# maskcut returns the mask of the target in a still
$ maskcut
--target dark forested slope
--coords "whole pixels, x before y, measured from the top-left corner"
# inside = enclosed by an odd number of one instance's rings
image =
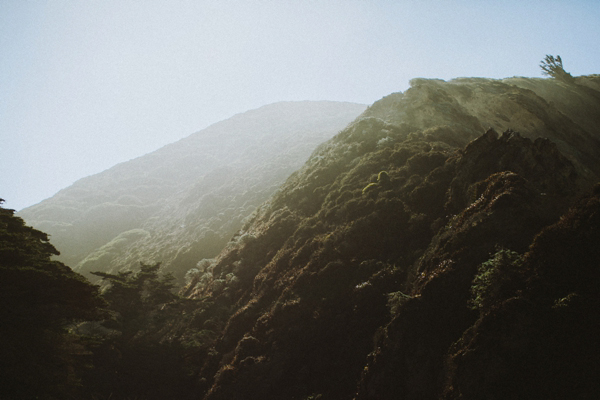
[[[101,323],[80,324],[76,331],[96,338],[91,365],[82,379],[88,398],[97,399],[335,399],[470,399],[493,398],[595,399],[600,397],[598,350],[600,323],[598,288],[600,269],[600,75],[565,80],[514,78],[500,80],[465,78],[449,81],[414,79],[409,90],[382,98],[333,138],[319,145],[306,162],[273,193],[258,184],[283,179],[284,171],[265,159],[253,167],[238,153],[239,164],[222,166],[194,180],[201,169],[181,169],[181,182],[194,182],[181,188],[166,165],[181,165],[187,156],[199,166],[218,151],[198,152],[192,144],[202,136],[188,138],[189,145],[160,150],[171,157],[146,156],[93,177],[68,189],[78,195],[58,197],[26,212],[44,212],[56,238],[69,231],[83,236],[83,220],[105,237],[89,248],[78,267],[110,270],[148,258],[167,261],[170,270],[185,276],[185,285],[176,297],[169,276],[160,275],[159,265],[142,265],[140,271],[98,274],[108,282],[103,293],[112,315]],[[252,161],[279,136],[272,134],[247,139]],[[243,209],[248,213],[264,198],[269,199],[241,223]],[[109,179],[123,179],[123,186],[109,186]],[[118,171],[139,169],[128,178]],[[242,225],[228,242],[225,234]],[[295,129],[306,122],[293,118]],[[221,151],[231,153],[235,147],[224,146]],[[73,239],[72,249],[85,245]],[[232,184],[245,189],[234,193]],[[235,142],[233,133],[224,143]]]
[[[4,200],[0,199],[0,342],[0,399],[58,399],[77,398],[81,372],[87,362],[82,341],[66,329],[75,322],[97,320],[107,316],[99,309],[105,304],[99,296],[98,288],[90,284],[84,278],[60,262],[50,259],[58,251],[49,243],[47,234],[25,225],[22,219],[14,215],[14,211],[1,207]]]
[[[196,315],[194,329],[209,329],[216,334],[213,348],[207,355],[201,375],[206,387],[206,399],[292,398],[359,399],[512,398],[566,398],[593,398],[600,394],[596,380],[599,364],[586,353],[598,349],[585,341],[600,333],[597,295],[599,255],[594,246],[599,198],[589,192],[600,179],[599,76],[588,76],[566,83],[551,79],[460,79],[447,81],[416,79],[408,91],[390,95],[371,106],[356,122],[316,150],[311,157],[247,223],[215,260],[206,260],[190,271],[184,294],[206,304]],[[191,336],[190,324],[178,334]]]
[[[200,259],[215,256],[242,224],[242,220],[271,195],[287,176],[302,165],[315,147],[341,130],[366,108],[360,104],[331,102],[285,102],[267,106],[235,116],[149,154],[121,164],[101,173],[82,179],[54,196],[19,213],[28,223],[50,234],[54,244],[61,253],[60,259],[81,273],[93,271],[115,271],[141,262],[162,262],[163,270],[171,271],[179,278]]]

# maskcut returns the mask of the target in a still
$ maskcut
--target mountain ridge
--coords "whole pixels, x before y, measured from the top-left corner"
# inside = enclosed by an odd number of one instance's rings
[[[124,231],[155,244],[171,236],[183,255],[173,260],[186,275],[180,299],[167,302],[145,316],[150,322],[146,327],[119,314],[104,324],[119,333],[119,324],[134,328],[126,342],[108,340],[92,381],[107,398],[117,395],[157,399],[172,390],[182,398],[213,400],[260,398],[377,400],[381,399],[548,398],[594,398],[600,395],[598,362],[588,355],[597,353],[600,318],[596,288],[600,280],[598,240],[600,205],[600,75],[589,75],[564,82],[554,79],[518,78],[460,78],[450,81],[415,78],[406,92],[391,94],[373,104],[334,137],[315,146],[305,163],[284,178],[230,236],[215,246],[216,256],[187,252],[176,232],[188,232],[201,250],[211,242],[201,242],[203,231],[184,231],[185,226],[205,216],[188,212],[206,200],[206,216],[215,213],[214,201],[224,203],[232,197],[226,185],[196,204],[208,181],[220,183],[233,169],[220,169],[164,211],[166,228],[157,238],[140,231]],[[153,356],[187,372],[174,378],[158,361],[140,368],[140,360],[153,360]],[[140,278],[151,267],[143,265],[138,275],[113,275],[112,281]],[[228,222],[232,217],[224,212],[211,223]],[[115,238],[115,250],[127,237]]]
[[[407,92],[390,95],[371,106],[354,123],[315,151],[304,166],[290,177],[218,257],[194,271],[183,293],[191,298],[206,299],[233,310],[218,326],[219,337],[201,375],[207,380],[207,400],[241,398],[239,392],[258,398],[345,398],[368,399],[391,398],[438,398],[446,390],[450,398],[460,398],[462,377],[445,368],[450,346],[479,319],[469,304],[480,265],[494,265],[494,254],[506,249],[523,255],[539,232],[559,220],[576,198],[589,191],[599,179],[600,132],[594,122],[600,112],[598,97],[579,85],[567,87],[555,80],[514,80],[529,89],[489,79],[463,79],[449,82],[416,80]],[[498,272],[506,280],[535,279],[526,273]],[[571,113],[573,101],[581,101],[596,113]],[[445,390],[442,376],[458,383]],[[599,80],[596,76],[575,78],[575,82]],[[504,128],[514,123],[521,131]],[[543,97],[530,88],[539,87]],[[480,318],[493,311],[483,310]]]
[[[70,265],[77,271],[85,273],[95,269],[104,270],[111,264],[111,270],[125,268],[140,261],[162,261],[166,269],[176,256],[166,243],[164,252],[157,254],[150,248],[133,255],[127,260],[118,260],[124,250],[152,235],[154,248],[162,224],[169,224],[173,207],[190,212],[195,201],[192,195],[204,197],[207,209],[219,209],[213,194],[212,202],[205,194],[221,187],[221,197],[230,198],[233,193],[239,198],[228,218],[236,220],[225,224],[216,222],[206,228],[207,242],[204,246],[214,248],[203,254],[214,255],[239,227],[240,221],[265,199],[289,173],[299,166],[318,143],[341,129],[366,107],[351,102],[280,102],[236,115],[149,154],[117,165],[103,172],[80,180],[44,202],[18,213],[31,224],[49,233],[62,255],[60,259]],[[172,271],[181,279],[186,270]],[[171,224],[168,234],[173,234],[178,228]],[[205,212],[205,219],[212,218],[211,212]],[[189,237],[203,232],[188,232]],[[161,215],[166,215],[167,220],[161,220]],[[221,184],[228,181],[230,186]]]

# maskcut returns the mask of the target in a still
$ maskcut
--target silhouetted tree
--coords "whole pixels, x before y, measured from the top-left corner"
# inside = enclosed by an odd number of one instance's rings
[[[546,75],[565,82],[573,82],[574,79],[571,74],[564,70],[562,60],[559,54],[555,57],[552,55],[546,55],[544,59],[540,62],[540,67],[542,70],[542,74]]]
[[[161,276],[159,273],[160,263],[149,265],[140,263],[140,271],[134,273],[130,271],[113,274],[101,272],[91,272],[110,284],[101,294],[108,303],[111,310],[117,314],[110,324],[107,320],[105,324],[122,332],[123,337],[128,339],[134,337],[141,330],[148,330],[159,315],[164,304],[175,300],[179,297],[172,293],[174,277],[169,273]]]
[[[98,288],[60,262],[51,260],[51,256],[60,254],[49,242],[48,235],[26,225],[21,218],[14,216],[14,210],[0,208],[0,399],[64,399],[76,397],[82,365],[78,361],[86,352],[82,342],[67,330],[74,322],[85,320],[97,320],[103,317],[100,307],[105,304],[99,296]]]
[[[89,370],[84,379],[85,386],[92,398],[122,400],[134,399],[147,400],[174,398],[185,400],[197,398],[198,382],[195,377],[200,366],[196,366],[190,359],[189,353],[197,354],[169,335],[169,329],[175,325],[185,312],[188,301],[173,293],[174,279],[171,273],[160,274],[160,263],[147,265],[141,262],[139,271],[118,272],[114,274],[99,272],[91,272],[95,275],[101,277],[106,285],[102,292],[112,316],[99,324],[88,324],[80,328],[95,336],[96,343],[93,347],[93,369]]]

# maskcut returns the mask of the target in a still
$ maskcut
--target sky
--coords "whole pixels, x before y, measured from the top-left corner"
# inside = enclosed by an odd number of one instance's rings
[[[241,112],[279,101],[330,100],[370,104],[391,93],[406,90],[412,77],[449,79],[470,76],[496,78],[516,76],[542,77],[539,64],[546,54],[561,55],[565,69],[573,75],[600,74],[600,0],[443,1],[313,0],[101,0],[0,0],[0,197],[6,200],[4,207],[18,210],[42,201],[81,178],[155,150]]]

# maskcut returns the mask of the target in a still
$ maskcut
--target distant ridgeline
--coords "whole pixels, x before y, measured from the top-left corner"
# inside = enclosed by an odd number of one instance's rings
[[[101,173],[82,179],[54,196],[19,213],[28,223],[50,234],[53,243],[61,253],[59,259],[91,279],[90,271],[114,272],[138,266],[139,262],[162,262],[162,270],[171,272],[182,281],[183,275],[201,259],[216,256],[249,215],[277,189],[289,175],[303,164],[317,145],[331,138],[365,110],[366,106],[351,103],[329,102],[281,102],[237,115],[149,154],[121,164]]]
[[[600,399],[600,295],[600,75],[557,79],[510,78],[506,79],[461,78],[450,81],[414,79],[406,92],[391,94],[372,105],[333,138],[320,144],[300,169],[282,149],[321,143],[300,138],[291,145],[279,132],[324,132],[317,119],[344,115],[327,132],[336,131],[361,111],[360,106],[334,103],[301,103],[313,110],[292,119],[292,109],[275,113],[291,117],[263,136],[237,137],[237,132],[256,132],[274,118],[267,107],[236,117],[223,123],[237,128],[220,131],[215,128],[80,182],[21,214],[29,223],[52,234],[52,241],[78,271],[97,271],[109,283],[104,295],[114,311],[112,320],[78,329],[109,344],[94,351],[93,373],[81,379],[90,399],[162,399],[167,392],[179,399],[474,399],[497,398]],[[131,272],[115,272],[138,261],[159,261],[185,283],[178,296],[171,294],[169,276],[159,277],[159,266],[145,264]],[[239,151],[240,140],[252,153]],[[123,302],[132,297],[140,307]],[[223,161],[229,153],[236,164]]]

